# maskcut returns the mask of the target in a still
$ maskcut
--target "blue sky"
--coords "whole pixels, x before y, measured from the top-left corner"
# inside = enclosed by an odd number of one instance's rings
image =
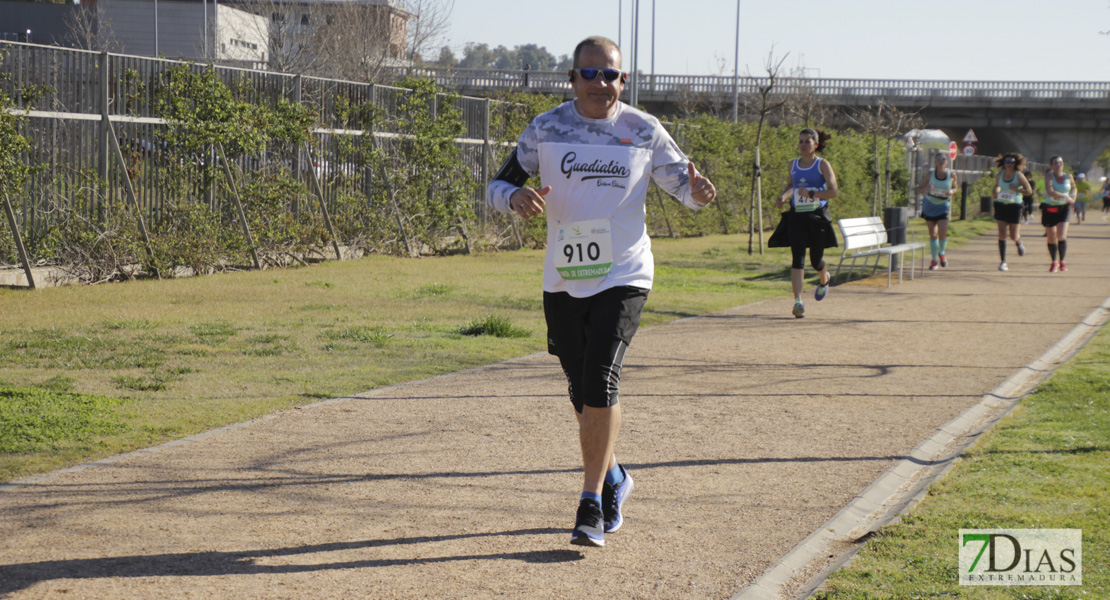
[[[846,78],[1053,81],[1110,81],[1110,36],[1099,31],[1110,31],[1110,0],[796,0],[740,0],[740,73],[762,74],[765,61],[771,49],[786,69],[805,67],[810,77]],[[533,42],[558,56],[569,53],[580,39],[597,33],[621,41],[629,68],[632,0],[560,0],[534,3],[520,0],[455,0],[447,43],[459,54],[467,41],[512,47]],[[732,74],[735,50],[737,0],[656,0],[654,70],[660,74]],[[640,71],[652,72],[652,0],[640,0]]]

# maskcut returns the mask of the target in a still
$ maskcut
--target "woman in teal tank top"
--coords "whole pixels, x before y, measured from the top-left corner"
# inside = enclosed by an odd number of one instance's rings
[[[1048,247],[1051,259],[1050,272],[1067,271],[1065,260],[1067,249],[1067,238],[1069,211],[1076,201],[1077,189],[1073,176],[1063,172],[1064,162],[1061,156],[1053,156],[1050,160],[1050,170],[1045,172],[1045,202],[1041,205],[1042,223],[1045,227]]]
[[[956,174],[948,169],[948,155],[938,152],[935,157],[935,168],[930,172],[930,176],[916,190],[918,194],[923,194],[923,200],[921,216],[926,222],[929,234],[932,260],[929,270],[936,270],[938,266],[948,267],[946,252],[951,199],[958,188]]]
[[[1020,225],[1022,206],[1022,194],[1032,194],[1032,189],[1022,172],[1026,161],[1020,153],[1010,152],[1002,155],[995,160],[995,164],[1000,170],[996,178],[996,184],[993,189],[995,218],[998,226],[998,243],[1000,258],[999,270],[1008,271],[1006,256],[1006,242],[1007,234],[1015,243],[1019,256],[1025,256],[1025,248],[1021,242]]]

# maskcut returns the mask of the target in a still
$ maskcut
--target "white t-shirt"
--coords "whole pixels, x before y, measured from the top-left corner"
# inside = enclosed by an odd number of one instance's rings
[[[517,160],[531,177],[540,174],[543,184],[553,187],[544,199],[548,226],[543,289],[549,292],[566,292],[575,297],[589,297],[612,287],[630,286],[651,289],[654,265],[645,223],[646,212],[645,203],[650,177],[664,190],[692,209],[703,207],[691,197],[688,179],[688,159],[655,117],[619,102],[615,114],[607,119],[588,119],[577,112],[573,99],[539,116],[525,130],[518,141]],[[570,224],[609,220],[612,252],[611,268],[605,276],[583,279],[565,279],[558,269],[574,253],[560,244],[560,233]],[[519,188],[505,181],[495,180],[488,185],[488,204],[502,212],[510,213],[509,196]]]

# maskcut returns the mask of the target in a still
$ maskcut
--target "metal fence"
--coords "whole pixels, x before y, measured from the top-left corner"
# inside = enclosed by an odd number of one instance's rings
[[[1110,98],[1110,82],[1072,82],[1050,81],[1033,82],[1001,81],[850,79],[777,77],[775,94],[791,94],[803,89],[817,97],[836,104],[854,105],[860,102],[871,103],[874,97],[885,97],[892,103],[954,100],[984,102],[1007,101],[1025,101],[1034,105],[1048,105],[1073,104],[1103,106]],[[465,90],[496,90],[526,87],[543,92],[566,96],[573,93],[566,72],[548,71],[525,71],[517,69],[462,69],[449,67],[423,66],[416,69],[394,68],[397,73],[413,73],[433,80],[442,88]],[[666,95],[679,93],[732,95],[735,91],[742,95],[754,94],[770,83],[766,77],[752,76],[676,75],[637,73],[640,94]]]
[[[352,173],[353,166],[338,159],[341,138],[373,134],[387,149],[400,132],[396,127],[398,107],[410,90],[392,87],[229,67],[201,65],[163,59],[0,41],[0,89],[15,102],[14,112],[25,115],[25,133],[33,146],[25,161],[38,167],[21,198],[16,198],[18,219],[25,236],[39,234],[48,226],[49,210],[38,199],[77,197],[94,177],[109,184],[104,193],[113,198],[123,195],[123,172],[131,178],[143,216],[155,219],[170,198],[163,167],[170,161],[194,160],[202,164],[216,158],[215,154],[184,157],[171,151],[164,142],[167,124],[157,110],[157,83],[168,69],[185,65],[197,72],[210,68],[237,99],[275,108],[281,100],[310,107],[316,115],[311,156],[306,156],[305,148],[269,147],[262,156],[238,158],[245,172],[281,161],[311,187],[311,168],[320,178],[325,200],[332,204],[340,193],[368,197],[374,182],[373,172]],[[492,113],[512,109],[512,105],[487,99],[451,96],[454,108],[459,113],[466,132],[456,140],[466,167],[454,175],[478,182],[470,201],[483,223],[486,219],[485,184],[498,147],[510,132],[490,131]],[[345,130],[336,108],[342,101],[354,106],[369,103],[381,109],[382,117],[373,131]],[[193,196],[208,201],[213,209],[228,211],[226,194],[210,182],[195,181]],[[109,135],[114,136],[129,164],[123,169],[117,168]],[[433,112],[450,98],[440,93],[428,109]]]

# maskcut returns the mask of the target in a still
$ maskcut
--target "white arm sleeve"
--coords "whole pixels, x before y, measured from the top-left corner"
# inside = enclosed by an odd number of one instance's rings
[[[693,199],[689,184],[688,166],[689,160],[679,148],[673,139],[660,124],[653,146],[652,178],[662,189],[688,207],[695,210],[699,210],[705,206]]]

